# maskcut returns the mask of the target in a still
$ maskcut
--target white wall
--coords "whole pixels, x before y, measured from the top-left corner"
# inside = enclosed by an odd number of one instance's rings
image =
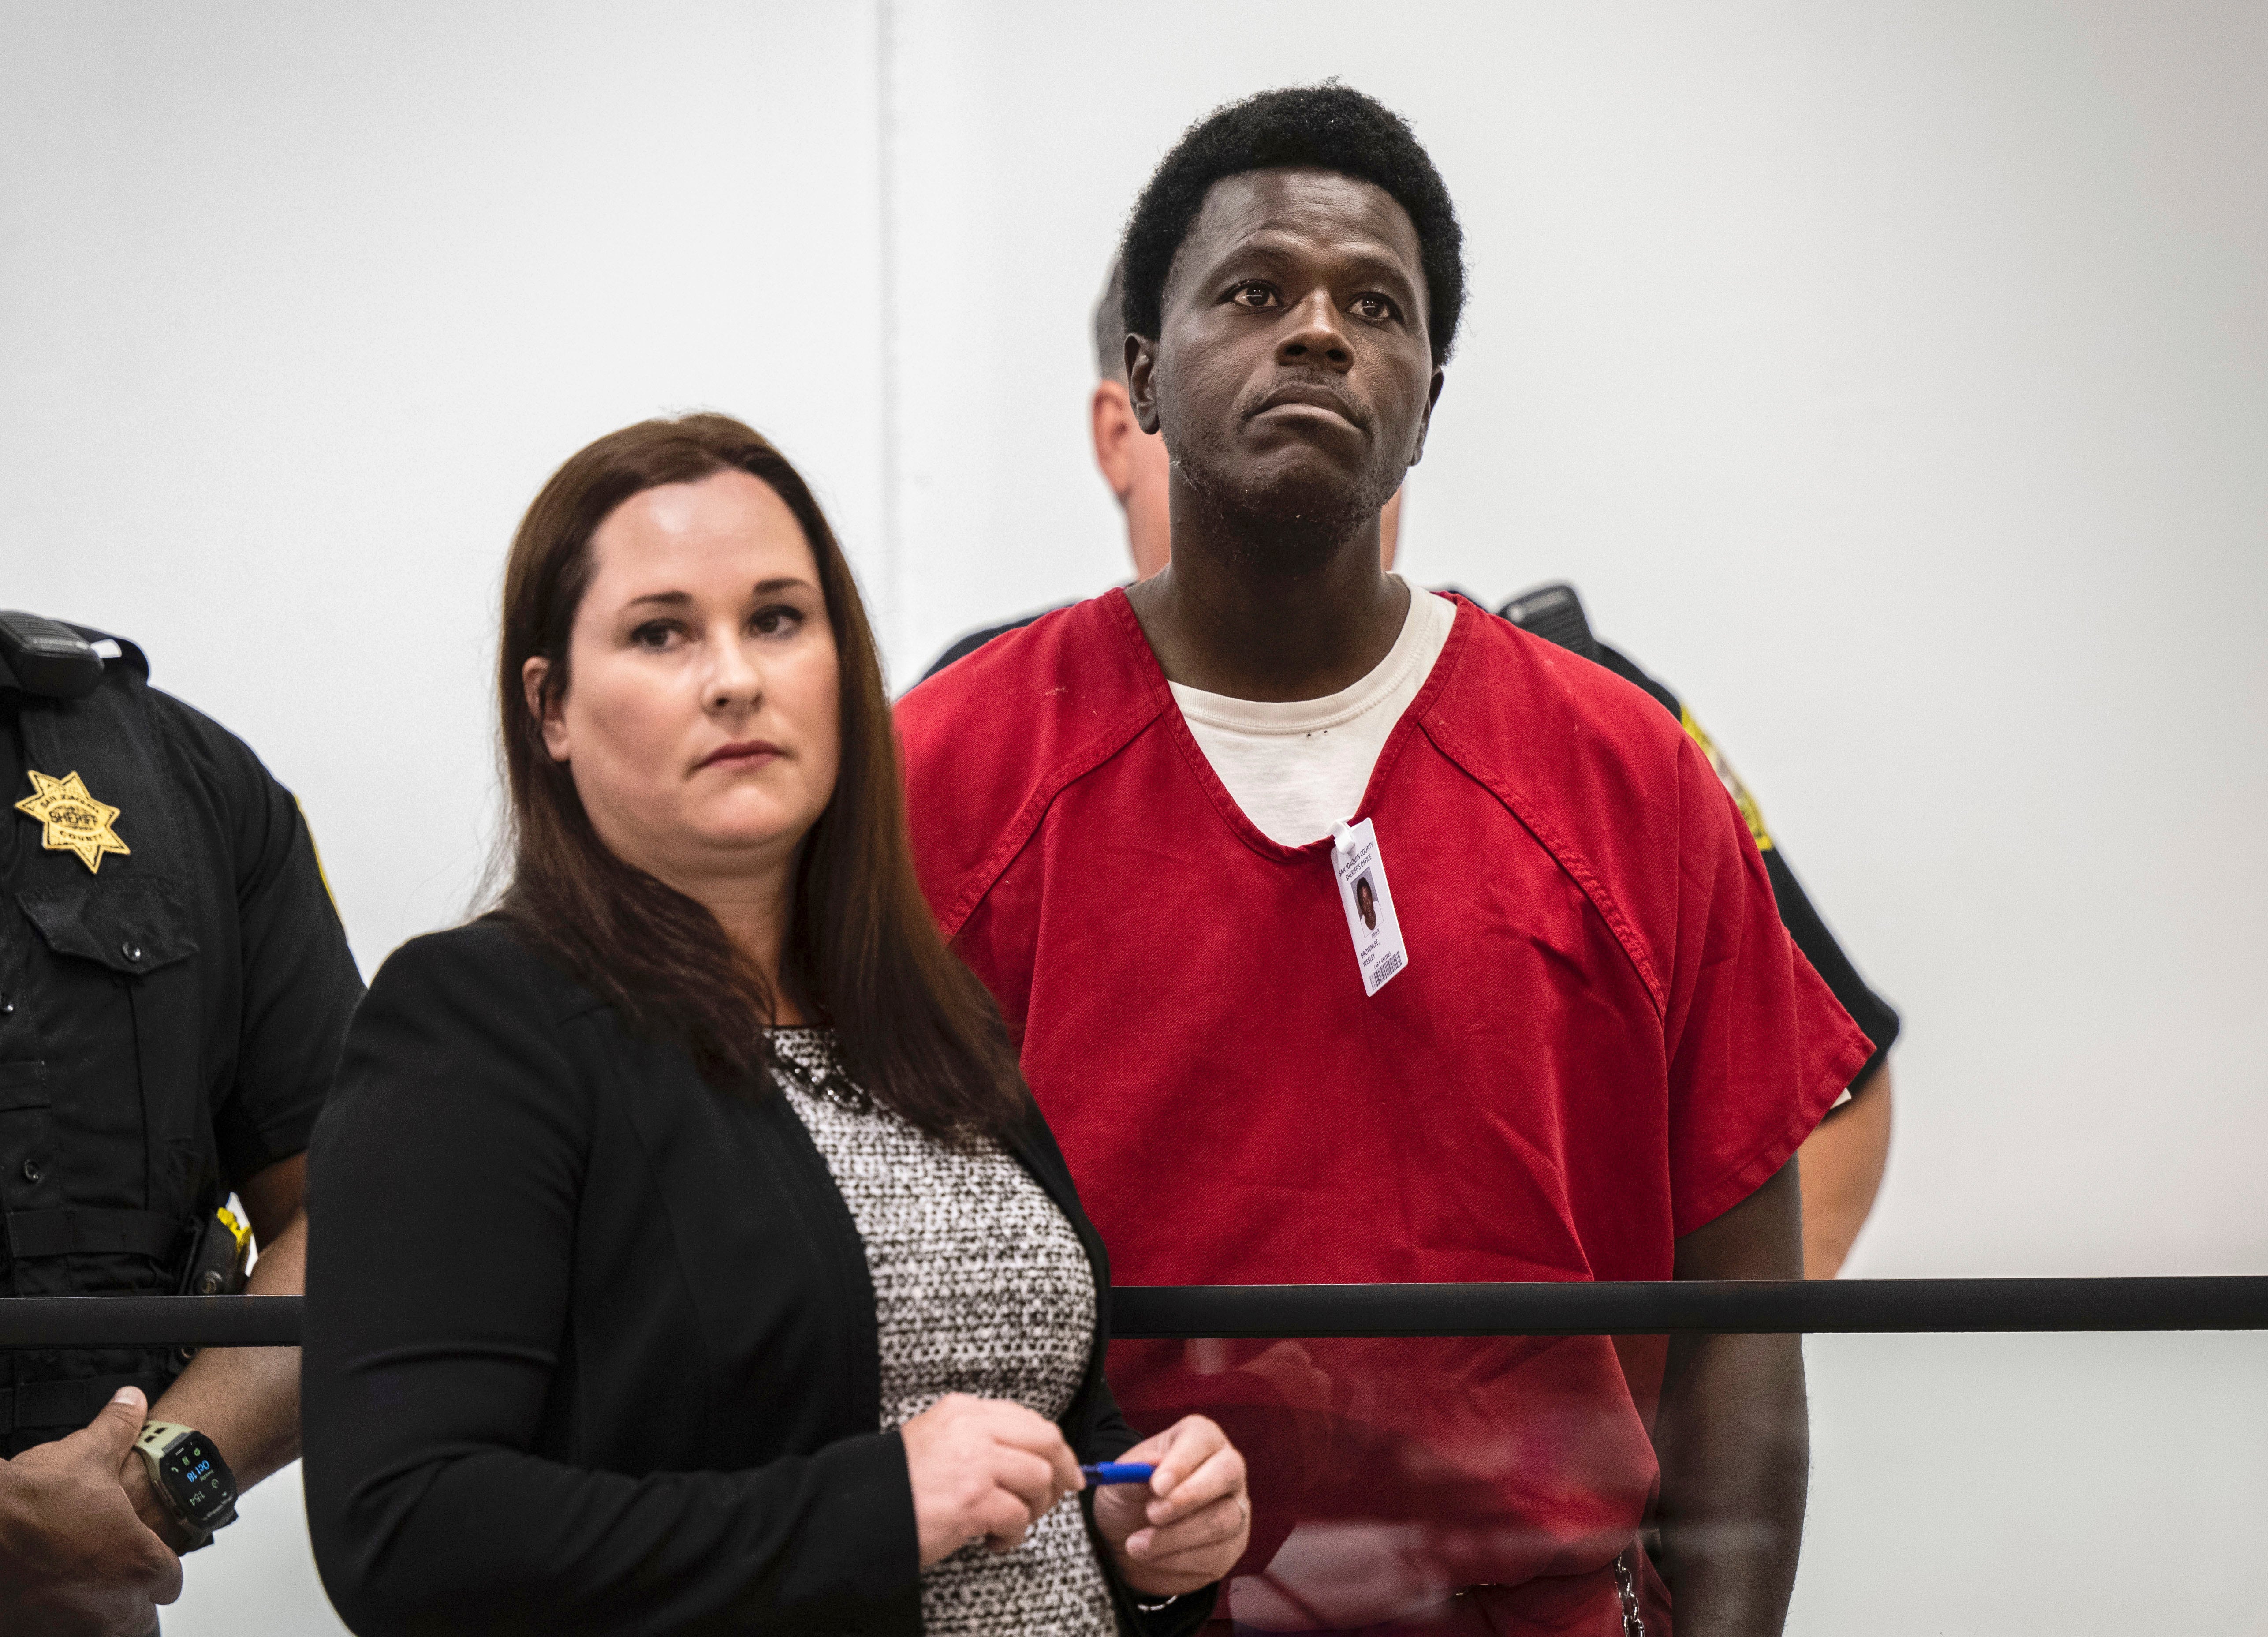
[[[880,449],[874,18],[867,9],[681,4],[10,4],[0,54],[0,494],[6,601],[129,634],[151,653],[154,679],[244,734],[303,799],[365,972],[406,937],[462,916],[492,815],[490,670],[502,555],[519,513],[553,468],[590,438],[650,413],[725,407],[769,430],[808,471],[856,552],[877,536]]]
[[[805,464],[864,572],[901,686],[959,630],[1100,588],[1123,571],[1115,513],[1085,451],[1088,308],[1130,195],[1180,127],[1230,95],[1336,72],[1404,110],[1442,165],[1471,235],[1469,323],[1410,503],[1407,567],[1494,600],[1547,578],[1575,579],[1603,632],[1681,687],[1739,763],[1830,919],[1907,1020],[1890,1184],[1852,1270],[1865,1274],[2268,1272],[2268,1080],[2248,1021],[2268,977],[2268,15],[2251,4],[1407,5],[841,4],[290,5],[8,0],[0,11],[0,601],[108,626],[144,644],[165,685],[243,733],[306,801],[363,965],[466,907],[493,812],[486,677],[504,543],[550,468],[592,435],[653,411],[712,405],[753,419]],[[1871,1550],[1926,1574],[1948,1519],[2000,1515],[1972,1484],[1948,1501],[1918,1465],[1893,1499],[1815,1513],[1814,1565],[1858,1565]],[[1823,1412],[1926,1449],[1956,1425],[1888,1343],[1815,1348]],[[2168,1343],[2101,1379],[2190,1399],[2183,1440],[2238,1461],[2268,1453],[2225,1349]],[[2078,1392],[2010,1459],[2072,1492],[2102,1480]],[[220,1630],[265,1560],[243,1539],[196,1562],[175,1631]],[[1923,1373],[2019,1414],[2050,1361]],[[1805,1583],[1816,1629],[1867,1630],[1856,1571]],[[2073,1573],[2112,1536],[2066,1542]]]

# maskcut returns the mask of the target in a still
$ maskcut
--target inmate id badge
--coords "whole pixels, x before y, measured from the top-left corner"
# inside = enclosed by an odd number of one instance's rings
[[[1352,826],[1342,823],[1334,828],[1333,865],[1366,997],[1373,996],[1409,962],[1372,821],[1366,819]]]

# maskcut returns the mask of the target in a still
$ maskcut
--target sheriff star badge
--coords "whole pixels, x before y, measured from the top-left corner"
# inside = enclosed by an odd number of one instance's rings
[[[77,771],[60,779],[27,769],[36,793],[14,804],[17,808],[43,823],[42,845],[48,850],[74,852],[92,872],[98,872],[104,853],[129,854],[130,851],[111,828],[122,809],[98,800],[88,791]]]

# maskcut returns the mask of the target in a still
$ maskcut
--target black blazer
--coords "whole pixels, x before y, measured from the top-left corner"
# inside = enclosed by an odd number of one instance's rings
[[[305,1476],[311,1537],[327,1591],[358,1633],[919,1633],[917,1533],[900,1435],[881,1431],[875,1306],[860,1238],[823,1159],[784,1098],[725,1095],[701,1081],[682,1051],[630,1035],[615,1014],[491,919],[409,942],[386,962],[349,1032],[337,1085],[313,1142],[304,1375]],[[1096,1275],[1098,1324],[1084,1385],[1060,1425],[1082,1460],[1108,1459],[1136,1442],[1101,1376],[1108,1314],[1107,1259],[1053,1139],[1035,1107],[1005,1141],[1077,1229]],[[1191,1630],[1211,1610],[1210,1593],[1140,1616],[1100,1549],[1126,1629],[1153,1634]]]

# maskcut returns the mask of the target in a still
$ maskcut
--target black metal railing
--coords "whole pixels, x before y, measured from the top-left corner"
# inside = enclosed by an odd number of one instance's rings
[[[1873,1279],[1803,1281],[1559,1282],[1485,1284],[1118,1287],[1112,1294],[1112,1334],[1123,1338],[1406,1337],[1457,1335],[1605,1335],[1686,1332],[1828,1333],[2239,1330],[2268,1328],[2268,1277]]]
[[[1113,1291],[1112,1334],[1121,1338],[1609,1335],[1686,1332],[1800,1333],[1933,1333],[2268,1330],[2268,1276],[2220,1277],[1601,1282],[1480,1284],[1120,1287]],[[94,1297],[0,1299],[0,1348],[149,1346],[289,1346],[301,1339],[301,1297]]]

